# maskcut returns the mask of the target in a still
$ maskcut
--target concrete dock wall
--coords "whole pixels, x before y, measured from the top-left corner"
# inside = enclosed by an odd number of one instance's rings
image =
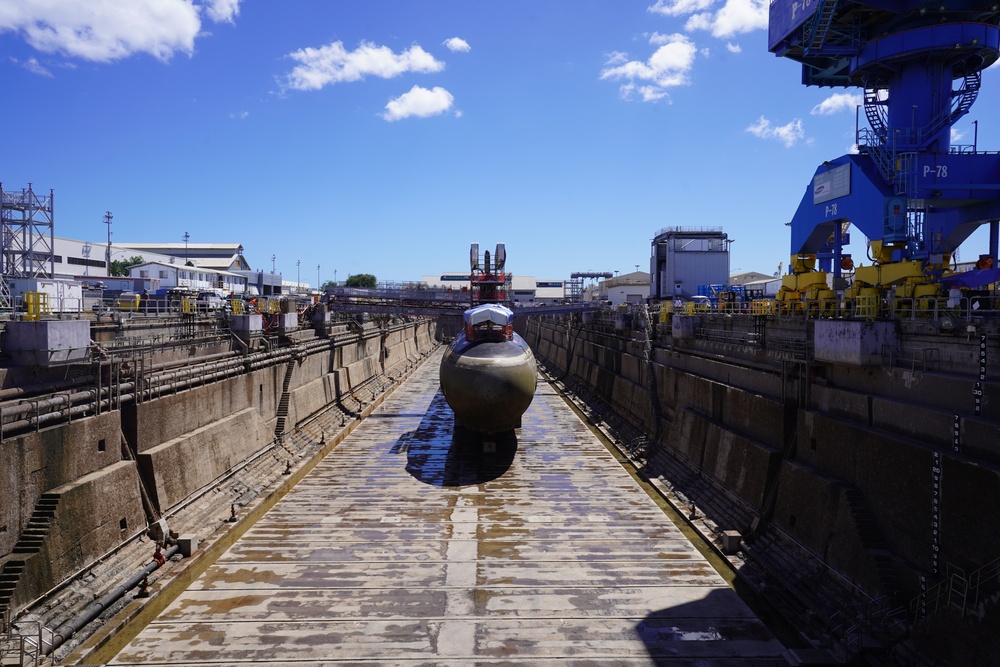
[[[995,417],[971,415],[973,386],[968,377],[936,373],[919,365],[865,368],[837,362],[808,362],[750,349],[737,356],[720,344],[691,340],[675,346],[658,346],[653,353],[661,438],[653,447],[725,490],[726,501],[762,518],[834,569],[845,579],[876,597],[887,592],[917,595],[920,575],[931,572],[933,551],[932,472],[936,455],[941,462],[939,560],[969,571],[1000,556],[1000,536],[981,515],[1000,502],[1000,423]],[[637,333],[617,334],[545,318],[530,318],[517,327],[555,376],[585,387],[633,426],[655,434],[644,350],[633,339]],[[877,568],[878,553],[890,553],[893,574]],[[748,533],[750,526],[728,526]],[[997,391],[993,382],[982,393]]]
[[[46,494],[58,499],[55,514],[40,550],[25,560],[25,569],[18,582],[13,601],[15,607],[29,602],[41,595],[65,578],[106,554],[110,548],[120,543],[145,527],[146,522],[141,500],[138,473],[134,461],[120,461],[50,490]]]
[[[181,502],[191,494],[207,485],[268,444],[273,437],[257,411],[251,407],[139,453],[140,468],[153,482],[154,501],[161,512],[165,512]]]
[[[0,554],[10,554],[41,496],[45,492],[122,461],[120,412],[115,411],[70,423],[63,426],[14,437],[0,441]]]
[[[24,563],[10,606],[13,612],[146,528],[147,513],[140,490],[144,485],[155,512],[161,513],[174,508],[273,442],[289,368],[285,431],[338,401],[343,395],[397,363],[418,360],[434,346],[435,326],[431,319],[396,326],[385,336],[370,322],[352,339],[324,342],[310,339],[293,354],[277,349],[274,363],[254,362],[261,368],[172,393],[125,404],[120,409],[0,440],[0,567],[10,562]],[[28,524],[42,506],[49,518],[49,531],[33,553],[12,553]],[[138,453],[138,461],[130,460],[129,448]]]

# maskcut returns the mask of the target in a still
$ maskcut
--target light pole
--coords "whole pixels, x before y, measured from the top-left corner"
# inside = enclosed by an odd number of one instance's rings
[[[334,273],[334,286],[338,285],[337,284],[337,271],[335,268]]]
[[[272,275],[275,271],[275,265],[276,255],[272,254],[271,261],[272,259]]]
[[[104,218],[104,222],[108,227],[107,242],[106,259],[107,275],[111,277],[111,238],[112,234],[111,229],[111,225],[113,216],[110,211],[106,211]]]
[[[188,232],[185,232],[183,238],[185,245],[185,265],[187,265],[189,261],[188,250],[188,243],[190,236]]]
[[[300,268],[301,260],[297,260],[296,264],[297,266],[296,292],[300,291],[299,290],[300,276]]]
[[[317,289],[320,289],[321,285],[320,280],[320,266],[321,265],[317,264]]]

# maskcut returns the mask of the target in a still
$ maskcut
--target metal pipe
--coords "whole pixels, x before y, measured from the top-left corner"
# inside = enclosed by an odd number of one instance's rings
[[[60,390],[64,390],[68,387],[72,387],[92,382],[90,378],[77,378],[66,381],[56,381],[33,385],[0,389],[0,401],[4,401],[8,399],[23,397],[28,395],[39,394],[49,391]]]
[[[144,393],[175,390],[217,379],[262,369],[315,353],[329,351],[349,341],[361,342],[372,336],[349,334],[337,340],[317,340],[291,348],[286,348],[277,353],[266,351],[244,356],[233,357],[227,352],[209,356],[213,358],[230,358],[207,365],[199,364],[174,370],[151,377],[144,381]],[[22,399],[13,405],[0,406],[0,423],[4,432],[38,427],[65,418],[70,418],[100,409],[113,407],[111,399],[118,391],[117,404],[135,400],[136,382],[130,381],[117,385],[68,394],[62,394],[43,399],[34,399],[29,402]],[[4,422],[11,418],[39,412],[46,409],[53,409],[45,413]]]
[[[49,655],[72,637],[78,631],[96,618],[105,610],[161,566],[154,560],[133,575],[127,580],[87,606],[81,614],[65,622],[55,629],[50,643],[41,647],[43,655]],[[179,547],[175,545],[162,553],[167,561],[178,551]]]

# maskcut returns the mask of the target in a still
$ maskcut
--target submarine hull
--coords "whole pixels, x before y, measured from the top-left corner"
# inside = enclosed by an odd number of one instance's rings
[[[514,333],[512,340],[470,342],[462,332],[454,339],[445,352],[440,367],[440,380],[443,394],[455,415],[456,424],[478,433],[493,434],[511,430],[520,426],[520,419],[531,403],[535,392],[537,380],[535,359],[527,343]]]

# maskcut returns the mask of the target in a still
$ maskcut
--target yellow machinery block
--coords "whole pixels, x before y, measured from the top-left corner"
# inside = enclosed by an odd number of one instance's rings
[[[815,268],[816,260],[816,255],[791,255],[789,265],[793,273],[802,273],[811,271]]]
[[[797,281],[796,286],[796,290],[800,292],[805,292],[816,286],[826,287],[827,283],[827,276],[826,272],[820,271],[796,274]]]

